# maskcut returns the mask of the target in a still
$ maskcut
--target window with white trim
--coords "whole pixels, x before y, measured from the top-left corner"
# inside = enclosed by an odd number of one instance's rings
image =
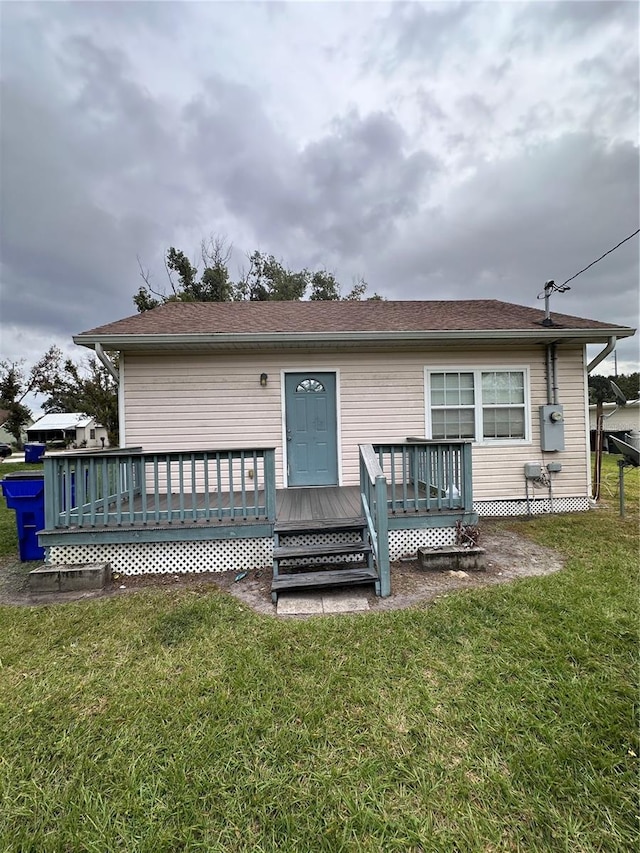
[[[481,442],[511,442],[528,440],[527,373],[524,369],[477,369],[473,370],[437,370],[427,371],[427,399],[428,403],[427,422],[430,427],[430,437],[434,439],[464,439]]]

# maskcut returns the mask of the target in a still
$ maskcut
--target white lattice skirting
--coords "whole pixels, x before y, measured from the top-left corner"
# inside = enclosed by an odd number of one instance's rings
[[[236,571],[271,566],[273,555],[273,539],[266,538],[227,540],[212,540],[185,542],[101,544],[52,546],[48,549],[47,562],[54,564],[78,564],[98,562],[109,562],[114,573],[125,575]]]
[[[237,571],[271,567],[273,558],[273,541],[270,537],[255,539],[217,540],[182,542],[98,544],[53,546],[48,547],[47,562],[54,564],[79,564],[99,562],[109,562],[114,573],[126,575]],[[404,555],[416,554],[418,547],[455,544],[455,529],[451,527],[389,531],[390,560],[395,560]],[[320,537],[323,542],[350,541],[355,538],[349,534],[328,534]],[[318,543],[318,538],[297,536],[287,538],[287,544],[305,544]],[[324,562],[339,561],[337,557],[325,558]]]
[[[271,567],[273,558],[273,540],[267,537],[250,539],[189,541],[183,542],[99,544],[51,546],[47,549],[47,562],[54,564],[74,564],[109,562],[114,573],[125,575],[236,571]],[[455,544],[456,532],[454,527],[432,527],[428,528],[389,531],[389,556],[392,561],[404,556],[415,555],[419,547],[433,547]],[[475,502],[473,508],[480,516],[520,516],[528,514],[526,500],[501,500]],[[583,511],[590,509],[589,498],[558,498],[553,501],[553,513]],[[552,512],[549,499],[530,500],[530,514],[539,515]],[[285,540],[287,545],[319,543],[316,537],[295,536]],[[353,534],[329,534],[320,537],[322,542],[351,541]],[[335,557],[322,560],[326,562],[341,560]]]
[[[588,497],[574,497],[572,498],[554,498],[552,507],[550,498],[536,499],[530,499],[528,508],[526,499],[514,500],[479,501],[473,503],[473,509],[480,517],[513,516],[522,516],[530,514],[537,515],[553,513],[558,513],[588,511],[590,507],[590,501]]]
[[[456,529],[452,527],[395,530],[389,531],[389,557],[392,562],[404,556],[411,556],[415,558],[419,547],[436,547],[456,544]]]

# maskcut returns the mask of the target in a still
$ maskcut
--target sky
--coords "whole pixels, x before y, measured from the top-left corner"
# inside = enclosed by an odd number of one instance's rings
[[[564,281],[639,227],[639,4],[635,2],[444,2],[438,3],[110,2],[0,2],[0,210],[1,358],[32,363],[53,343],[80,360],[87,351],[73,345],[71,335],[136,313],[132,298],[141,283],[138,258],[158,290],[166,290],[164,250],[175,245],[195,260],[202,239],[216,234],[233,246],[229,269],[235,280],[255,248],[274,255],[291,268],[328,269],[347,291],[360,276],[385,299],[493,298],[534,306],[546,280]],[[638,326],[639,238],[635,237],[552,297],[552,311]],[[618,372],[638,371],[638,336],[618,345]],[[599,369],[614,372],[610,358]]]

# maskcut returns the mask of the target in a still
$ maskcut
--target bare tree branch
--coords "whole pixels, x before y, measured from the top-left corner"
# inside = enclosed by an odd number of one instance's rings
[[[139,267],[139,274],[146,286],[150,293],[162,299],[166,299],[166,294],[162,292],[156,290],[151,286],[150,281],[150,270],[145,271],[140,260],[139,256],[137,256],[137,259]],[[165,268],[166,266],[166,258],[165,260]]]
[[[208,239],[203,238],[201,242],[201,257],[205,266],[227,266],[231,257],[233,245],[227,241],[226,236],[216,235],[212,233]]]

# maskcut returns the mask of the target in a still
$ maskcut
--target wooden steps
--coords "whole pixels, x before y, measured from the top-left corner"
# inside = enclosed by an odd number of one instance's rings
[[[348,569],[343,569],[300,572],[289,574],[282,574],[272,580],[272,592],[288,589],[305,589],[376,583],[378,579],[377,571],[373,568],[366,568]]]
[[[344,532],[361,532],[366,526],[366,519],[363,517],[356,517],[352,518],[320,519],[298,521],[276,522],[274,526],[274,532],[283,535],[297,535],[309,533]]]
[[[273,603],[277,603],[278,592],[284,590],[321,588],[374,583],[379,594],[379,578],[373,563],[372,549],[369,543],[366,521],[363,517],[277,522],[274,526],[273,580],[271,590]],[[346,558],[342,564],[336,564],[335,558]],[[308,563],[314,557],[314,563]]]
[[[370,553],[371,547],[361,542],[332,543],[311,545],[279,546],[274,547],[274,558],[279,560],[286,559],[316,557],[364,554]]]

